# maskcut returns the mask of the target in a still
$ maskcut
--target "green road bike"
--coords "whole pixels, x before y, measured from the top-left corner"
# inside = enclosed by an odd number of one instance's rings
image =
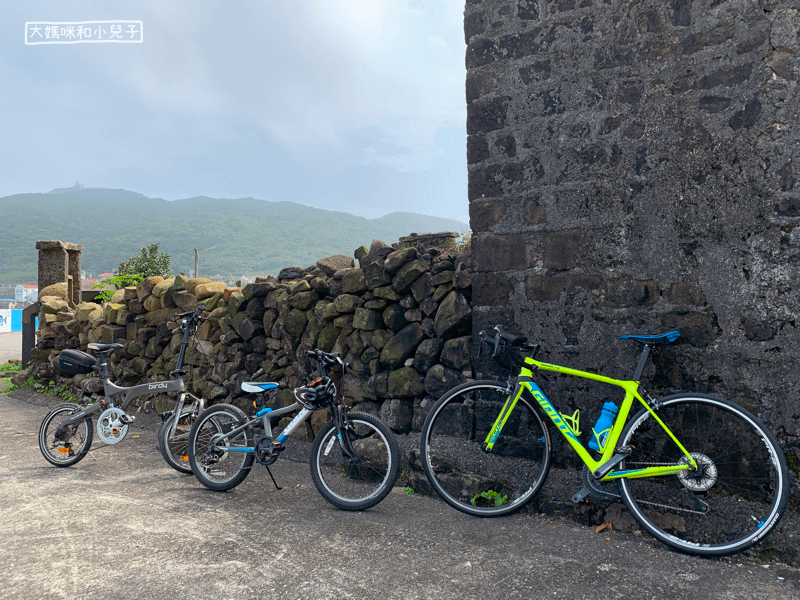
[[[641,527],[658,540],[679,551],[700,556],[719,556],[737,553],[759,542],[774,529],[786,509],[790,484],[785,457],[774,436],[757,417],[730,401],[706,394],[681,393],[654,400],[638,383],[652,349],[677,340],[679,332],[650,336],[621,336],[643,346],[632,380],[621,380],[535,360],[538,346],[497,326],[493,337],[481,331],[481,341],[494,344],[493,356],[519,367],[518,375],[507,382],[481,380],[464,383],[444,395],[431,409],[422,428],[421,453],[424,470],[431,485],[448,504],[461,511],[476,516],[501,516],[519,509],[533,498],[545,482],[551,462],[551,440],[547,423],[552,423],[583,462],[583,488],[571,498],[576,503],[590,496],[606,500],[621,499]],[[600,452],[593,452],[582,445],[578,410],[571,415],[559,413],[532,378],[535,370],[589,379],[620,387],[625,393],[618,415],[606,431],[593,433]],[[630,417],[635,402],[642,408]]]

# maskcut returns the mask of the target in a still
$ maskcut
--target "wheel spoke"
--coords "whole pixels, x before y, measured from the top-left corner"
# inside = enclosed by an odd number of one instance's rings
[[[310,466],[313,481],[323,497],[337,507],[347,510],[361,510],[377,504],[389,493],[397,476],[399,461],[397,446],[388,429],[374,417],[357,413],[352,413],[346,416],[347,425],[341,433],[345,438],[340,442],[334,423],[329,423],[320,431],[313,445]],[[348,449],[345,453],[343,445]]]
[[[663,400],[655,410],[660,418],[694,457],[699,469],[695,472],[682,471],[676,475],[625,479],[620,481],[623,498],[634,516],[649,533],[676,549],[693,554],[722,555],[740,551],[756,542],[776,524],[786,504],[788,493],[785,460],[774,438],[755,417],[740,407],[723,399],[704,396],[677,396]],[[670,449],[667,433],[643,410],[630,421],[623,435],[623,444],[632,446],[635,450],[623,464],[627,468],[679,463],[682,457]]]
[[[538,414],[524,397],[518,400],[489,452],[483,451],[482,446],[502,411],[509,394],[508,386],[495,382],[474,382],[456,388],[442,398],[431,410],[423,427],[420,453],[427,479],[445,501],[462,512],[482,516],[492,516],[509,513],[521,507],[534,496],[543,482],[549,468],[550,450],[549,434]]]

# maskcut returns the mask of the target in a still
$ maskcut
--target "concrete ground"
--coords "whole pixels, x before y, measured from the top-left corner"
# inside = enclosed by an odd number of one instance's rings
[[[209,492],[193,478],[170,470],[157,451],[154,432],[133,427],[121,445],[94,449],[80,464],[69,468],[54,468],[41,457],[37,444],[37,429],[47,410],[42,396],[24,401],[0,393],[0,599],[213,599],[234,598],[329,599],[445,599],[528,598],[613,599],[800,599],[800,572],[796,569],[741,557],[715,561],[680,555],[647,538],[607,531],[597,534],[594,529],[540,516],[517,515],[488,521],[469,517],[432,498],[405,494],[397,487],[382,504],[362,513],[339,512],[322,499],[311,482],[307,464],[281,460],[272,469],[283,490],[275,490],[264,469],[258,466],[244,483],[230,493]]]
[[[22,356],[22,336],[21,332],[12,332],[10,333],[0,333],[0,364],[3,364],[13,359],[21,360]]]

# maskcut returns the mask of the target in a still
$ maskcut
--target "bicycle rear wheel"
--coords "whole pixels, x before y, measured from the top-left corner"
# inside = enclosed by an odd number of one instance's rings
[[[664,398],[651,408],[697,461],[698,469],[669,476],[620,479],[620,490],[625,504],[641,526],[658,540],[683,553],[706,556],[722,556],[742,551],[761,540],[776,526],[786,507],[789,491],[788,471],[783,453],[771,432],[750,412],[727,400],[702,394],[681,394]],[[621,466],[621,470],[632,470],[661,465],[672,465],[686,460],[677,446],[647,410],[641,410],[626,426],[621,437],[622,445],[634,448]]]
[[[48,413],[41,424],[38,437],[40,450],[47,461],[56,466],[61,467],[71,466],[83,459],[90,449],[93,437],[93,430],[91,418],[86,418],[63,428],[57,437],[55,434],[62,422],[70,416],[82,409],[77,404],[66,403],[56,407]]]
[[[222,404],[213,406],[202,412],[192,426],[189,439],[189,461],[194,475],[204,486],[216,491],[227,491],[237,486],[247,477],[254,462],[252,432],[250,427],[230,437],[223,436],[248,421],[245,413],[233,405]]]
[[[484,452],[482,446],[502,409],[510,393],[508,385],[494,381],[476,381],[462,384],[446,394],[433,406],[422,428],[421,443],[421,456],[425,473],[430,484],[445,501],[453,507],[468,514],[485,517],[505,515],[515,511],[531,500],[541,487],[549,470],[551,450],[549,432],[538,413],[525,397],[520,398],[490,452]]]
[[[388,427],[372,416],[357,412],[344,415],[344,429],[341,436],[347,436],[346,440],[339,439],[333,420],[325,425],[316,437],[311,451],[310,464],[312,480],[320,493],[328,502],[343,510],[364,510],[381,502],[390,492],[398,476],[400,458],[397,445]],[[347,445],[347,451],[343,450],[343,445]]]
[[[192,408],[183,408],[177,422],[174,414],[161,425],[157,433],[157,441],[159,450],[167,464],[179,472],[187,474],[192,474],[188,450],[190,433],[192,425],[197,416]]]

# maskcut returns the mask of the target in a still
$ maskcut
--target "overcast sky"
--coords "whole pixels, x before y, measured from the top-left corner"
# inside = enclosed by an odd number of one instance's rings
[[[73,0],[6,3],[0,25],[2,92],[0,96],[0,196],[68,187],[79,181],[87,187],[123,188],[170,200],[200,195],[225,198],[252,197],[273,201],[288,200],[372,218],[396,211],[408,211],[469,221],[466,189],[463,0],[279,0],[206,2],[194,0],[106,1]],[[143,43],[94,43],[26,45],[26,22],[79,22],[105,20],[142,20]]]

